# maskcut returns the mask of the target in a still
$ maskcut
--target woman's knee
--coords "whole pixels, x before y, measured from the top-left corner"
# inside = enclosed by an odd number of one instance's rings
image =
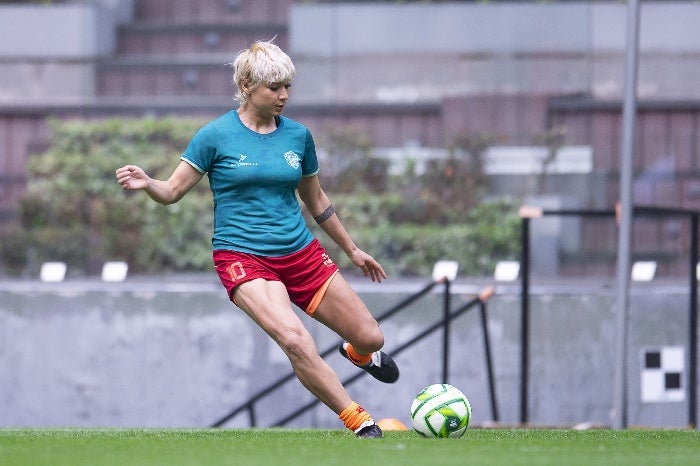
[[[384,345],[384,337],[383,333],[378,325],[375,325],[359,333],[355,342],[351,342],[354,348],[361,352],[366,353],[374,352],[380,350]]]
[[[299,359],[303,359],[307,358],[316,351],[314,342],[310,334],[303,329],[299,329],[290,327],[280,331],[275,339],[283,351],[288,357],[292,361]]]

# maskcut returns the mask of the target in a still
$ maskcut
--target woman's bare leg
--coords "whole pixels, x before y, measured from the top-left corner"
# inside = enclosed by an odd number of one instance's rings
[[[236,288],[235,295],[236,302],[281,348],[287,356],[297,377],[304,386],[321,401],[337,414],[350,405],[352,400],[333,369],[319,356],[314,340],[291,306],[286,289],[281,282],[256,279],[245,283]]]
[[[335,332],[346,341],[353,345],[356,351],[361,354],[367,354],[377,351],[384,346],[384,337],[379,325],[357,293],[353,290],[341,274],[337,274],[332,280],[323,298],[314,314],[314,318]]]

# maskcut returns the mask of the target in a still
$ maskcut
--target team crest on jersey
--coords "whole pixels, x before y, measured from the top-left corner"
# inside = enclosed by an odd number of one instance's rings
[[[299,155],[292,151],[289,151],[284,154],[285,159],[290,166],[295,169],[299,169],[301,159]]]

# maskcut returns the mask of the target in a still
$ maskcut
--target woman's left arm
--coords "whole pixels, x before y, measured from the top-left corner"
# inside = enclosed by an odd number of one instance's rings
[[[381,265],[371,256],[359,248],[354,242],[336,214],[331,201],[321,187],[317,175],[302,178],[297,188],[301,199],[315,220],[329,237],[341,248],[354,264],[360,268],[367,277],[374,281],[380,282],[387,277]]]

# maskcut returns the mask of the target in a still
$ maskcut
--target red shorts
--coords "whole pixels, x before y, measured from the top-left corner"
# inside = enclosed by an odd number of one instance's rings
[[[310,244],[301,250],[286,256],[270,257],[226,250],[213,250],[213,256],[214,264],[221,281],[228,293],[229,298],[235,303],[233,293],[236,287],[248,281],[259,278],[272,281],[280,281],[285,285],[291,301],[309,315],[313,315],[331,280],[338,271],[337,266],[315,238]]]

